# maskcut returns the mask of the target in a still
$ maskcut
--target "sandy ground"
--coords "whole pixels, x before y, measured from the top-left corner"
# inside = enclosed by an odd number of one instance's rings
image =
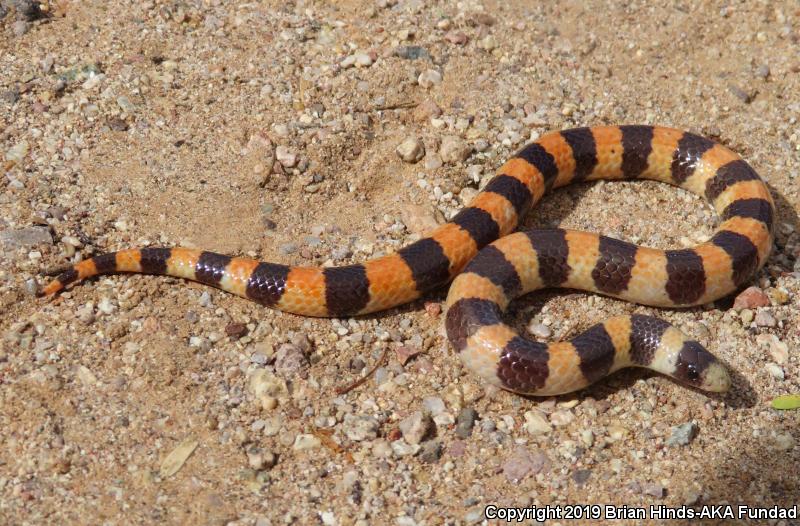
[[[7,524],[478,524],[487,505],[532,506],[576,504],[655,505],[749,504],[753,507],[798,504],[799,412],[771,410],[772,397],[800,391],[800,274],[797,208],[800,203],[800,9],[795,1],[548,2],[438,2],[378,0],[325,2],[156,1],[45,2],[43,16],[20,9],[30,2],[4,0],[0,25],[0,313],[0,522]],[[698,309],[663,312],[567,290],[538,293],[515,302],[509,318],[522,331],[530,323],[549,340],[567,337],[614,313],[659,313],[717,353],[734,372],[735,385],[728,395],[714,398],[644,372],[622,372],[582,392],[552,399],[529,399],[487,388],[464,370],[440,332],[443,291],[398,309],[357,320],[307,319],[272,311],[216,290],[168,277],[104,276],[47,301],[31,295],[46,271],[94,254],[131,246],[191,246],[293,264],[326,264],[359,261],[397,249],[456,212],[514,150],[542,133],[575,126],[626,123],[662,124],[712,136],[742,154],[769,183],[779,210],[774,253],[755,281],[770,305],[737,311],[729,298]],[[525,219],[525,225],[580,228],[662,248],[688,246],[711,235],[715,216],[699,197],[653,182],[583,184],[555,192]],[[409,136],[421,139],[427,156],[415,164],[401,161],[394,149]],[[336,391],[367,374],[386,349],[389,357],[365,384],[341,395]],[[673,445],[681,425],[694,431],[684,444]],[[800,524],[792,519],[752,523]],[[429,431],[415,437],[408,425]]]

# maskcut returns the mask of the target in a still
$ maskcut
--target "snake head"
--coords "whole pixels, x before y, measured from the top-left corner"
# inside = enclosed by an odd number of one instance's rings
[[[715,392],[725,392],[730,388],[731,382],[729,374],[723,365],[697,341],[687,339],[679,353],[672,376],[681,381],[706,391]]]

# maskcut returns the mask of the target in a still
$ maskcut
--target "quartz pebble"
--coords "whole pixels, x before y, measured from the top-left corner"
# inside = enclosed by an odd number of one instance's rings
[[[759,310],[755,316],[755,322],[757,326],[762,327],[774,327],[777,325],[777,321],[773,315],[769,312],[765,310]]]
[[[285,146],[281,145],[276,148],[275,152],[275,156],[277,160],[283,167],[287,168],[291,168],[295,166],[297,162],[297,155],[289,148]]]
[[[429,415],[420,411],[416,411],[400,422],[399,427],[407,443],[414,445],[420,444],[424,438],[430,434],[433,430],[433,421]]]
[[[429,69],[422,72],[417,79],[420,86],[426,89],[429,89],[442,83],[442,76],[440,72],[433,70]]]
[[[472,148],[463,140],[459,137],[455,136],[445,136],[442,140],[439,154],[440,154],[443,162],[450,164],[455,164],[465,161],[469,156],[472,150]]]
[[[770,375],[777,380],[782,381],[785,379],[785,374],[783,369],[780,365],[773,363],[769,363],[765,365],[765,368]]]
[[[405,162],[411,163],[415,163],[421,159],[425,154],[425,148],[423,142],[417,137],[409,137],[397,146],[396,151],[397,155]]]
[[[321,440],[315,436],[311,434],[300,434],[295,437],[292,447],[297,452],[312,450],[318,448],[321,444]]]
[[[533,322],[528,325],[528,331],[533,335],[539,338],[548,338],[553,334],[549,327],[543,324],[539,323],[533,323]]]
[[[377,436],[379,427],[379,423],[374,417],[367,415],[358,415],[348,414],[344,416],[343,426],[345,433],[350,440],[357,441],[374,440]]]
[[[545,434],[552,431],[552,427],[541,412],[537,410],[531,410],[524,413],[525,422],[524,426],[528,433],[534,435]]]

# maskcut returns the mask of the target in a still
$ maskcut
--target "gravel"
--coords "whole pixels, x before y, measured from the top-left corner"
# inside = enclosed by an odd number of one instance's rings
[[[800,196],[797,13],[791,2],[773,2],[761,17],[743,3],[646,4],[576,3],[568,9],[538,2],[514,10],[500,3],[399,2],[268,4],[253,2],[122,2],[19,2],[0,21],[5,52],[0,54],[0,358],[0,498],[6,523],[66,523],[101,514],[107,523],[315,524],[430,523],[440,516],[479,524],[485,504],[529,506],[600,503],[635,505],[732,502],[769,506],[797,500],[797,412],[771,409],[773,397],[799,392]],[[603,296],[555,290],[514,300],[506,317],[519,331],[550,342],[571,337],[607,316],[635,313],[661,315],[716,353],[735,374],[731,393],[711,397],[654,374],[626,370],[574,394],[537,400],[499,391],[466,371],[441,332],[446,287],[398,309],[352,319],[326,320],[287,315],[203,285],[153,276],[104,276],[73,288],[51,301],[30,296],[49,271],[96,254],[132,246],[187,246],[292,265],[352,264],[396,252],[457,213],[525,142],[552,130],[607,123],[661,123],[713,136],[740,153],[769,181],[778,208],[774,254],[737,298],[681,310],[642,307]],[[523,228],[560,226],[591,231],[659,248],[681,248],[711,238],[716,217],[699,199],[663,183],[619,181],[569,186],[544,197],[523,220]]]

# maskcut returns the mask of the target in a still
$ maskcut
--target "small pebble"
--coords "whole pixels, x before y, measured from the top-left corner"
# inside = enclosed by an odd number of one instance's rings
[[[318,448],[321,444],[320,439],[315,436],[311,434],[300,434],[295,437],[292,447],[295,451],[305,451]]]
[[[18,248],[29,248],[53,244],[53,240],[49,229],[44,227],[26,227],[18,229],[0,231],[0,246],[8,250],[12,250]]]
[[[275,372],[284,378],[289,379],[297,375],[304,377],[309,364],[308,360],[304,352],[298,346],[288,343],[280,346],[275,354]]]
[[[399,57],[408,60],[426,59],[430,60],[431,58],[430,54],[425,48],[418,46],[399,46],[394,50],[394,54]]]
[[[23,20],[19,20],[14,22],[12,28],[13,33],[17,38],[21,37],[27,33],[29,28],[29,24]]]
[[[418,348],[403,345],[395,349],[396,356],[401,365],[405,365],[413,356],[415,356],[422,351]]]
[[[442,80],[442,75],[439,71],[430,69],[421,73],[418,78],[418,83],[422,88],[428,89],[434,86],[441,84]]]
[[[242,337],[246,334],[248,330],[246,325],[242,323],[232,322],[225,327],[225,331],[227,335],[233,339],[238,339]]]
[[[288,168],[294,167],[297,163],[297,155],[292,150],[285,146],[281,145],[276,148],[275,153],[275,157],[277,160],[283,167]]]
[[[764,64],[762,64],[757,67],[754,72],[756,77],[763,79],[766,79],[770,74],[770,69],[768,65]]]
[[[412,445],[420,444],[434,429],[434,425],[430,415],[426,414],[421,411],[416,411],[400,422],[399,427],[406,442]]]
[[[529,475],[543,472],[549,463],[547,456],[540,452],[533,454],[524,447],[517,447],[504,463],[502,468],[505,476],[508,481],[514,484],[518,484]]]
[[[355,64],[362,67],[368,67],[372,65],[373,61],[372,57],[368,54],[365,53],[355,54]]]
[[[755,316],[755,322],[757,326],[762,327],[776,327],[777,321],[771,313],[765,310],[759,310]]]
[[[545,434],[552,431],[552,426],[547,421],[541,411],[534,409],[524,413],[525,422],[524,427],[529,434],[536,435]]]
[[[590,448],[594,443],[594,433],[590,430],[582,430],[580,435],[581,441],[585,447]]]
[[[769,363],[765,365],[765,368],[770,375],[777,380],[782,381],[785,379],[785,374],[783,368],[777,364],[773,363]]]
[[[456,420],[457,424],[455,429],[456,435],[463,439],[467,438],[471,435],[477,416],[477,412],[472,407],[464,407],[459,413]]]
[[[452,44],[461,46],[466,44],[468,40],[467,35],[461,31],[453,30],[446,33],[444,37],[448,42]]]
[[[579,486],[581,486],[586,483],[589,479],[591,475],[591,470],[587,469],[580,469],[573,472],[572,477],[573,481]]]
[[[787,432],[788,433],[779,433],[775,434],[774,439],[774,443],[776,448],[781,451],[789,451],[795,447],[796,441],[792,434]]]
[[[426,170],[434,170],[440,168],[443,164],[441,156],[437,153],[429,153],[425,157],[424,166]]]
[[[728,90],[738,99],[745,104],[749,104],[752,100],[752,95],[738,86],[733,84],[728,85]]]
[[[563,410],[565,411],[555,411],[550,415],[550,419],[553,424],[557,426],[564,426],[568,424],[573,421],[575,417],[573,413],[569,411]]]
[[[404,162],[413,163],[418,162],[425,154],[425,148],[423,142],[417,137],[407,137],[396,149],[397,154]]]
[[[430,440],[423,443],[419,455],[420,461],[427,463],[436,463],[442,457],[443,446],[438,440]]]
[[[438,397],[426,397],[423,401],[423,409],[427,412],[432,416],[436,416],[442,414],[446,409],[444,401]]]
[[[688,445],[693,440],[697,433],[699,427],[693,422],[688,422],[674,427],[673,426],[671,436],[666,441],[667,445],[672,447]]]
[[[442,140],[439,154],[445,163],[454,164],[462,162],[468,158],[472,151],[472,147],[459,137],[455,136],[445,136]]]
[[[645,494],[658,498],[663,498],[666,494],[666,490],[661,484],[650,483],[645,486],[643,490]]]
[[[528,325],[528,331],[533,335],[539,338],[549,338],[552,334],[551,329],[547,326],[543,324],[539,323],[533,323],[533,322]]]
[[[424,306],[426,313],[431,317],[438,317],[441,313],[442,308],[440,303],[427,301]]]
[[[369,415],[360,415],[346,414],[343,421],[343,429],[347,437],[351,440],[356,441],[373,440],[377,438],[379,427],[379,422],[373,417]]]
[[[754,309],[758,307],[769,306],[770,302],[769,297],[759,288],[754,286],[750,286],[735,297],[733,306],[734,310],[739,311],[746,309]]]
[[[372,444],[372,452],[375,457],[384,459],[392,457],[392,448],[390,443],[386,440],[375,440]]]

